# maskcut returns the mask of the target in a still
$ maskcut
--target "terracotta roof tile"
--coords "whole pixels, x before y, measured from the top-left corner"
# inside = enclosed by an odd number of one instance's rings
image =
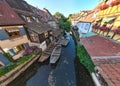
[[[39,34],[44,33],[44,32],[52,30],[52,28],[43,24],[38,23],[34,22],[30,23],[26,23],[25,27]]]
[[[98,35],[94,36],[93,36],[85,38],[81,38],[81,43],[84,44],[84,45],[88,52],[91,56],[120,56],[120,44],[114,42],[108,39],[102,37]]]
[[[120,49],[120,44],[118,43],[116,43],[110,40],[97,35],[95,36],[88,37],[84,38],[81,38],[82,45],[83,43],[84,45],[91,57],[93,56],[95,58],[92,58],[93,61],[96,65],[98,69],[99,73],[100,74],[102,75],[106,82],[107,82],[108,86],[120,86],[120,53],[119,55]]]
[[[107,82],[108,86],[119,86],[120,84],[120,63],[111,64],[113,63],[109,64],[107,64],[107,62],[103,64],[102,63],[98,65],[99,69],[98,70],[101,75],[102,75],[106,82]],[[103,61],[104,59],[100,60],[98,61]],[[114,57],[113,61],[115,59]],[[119,59],[120,59],[120,58],[119,57]]]
[[[0,25],[13,25],[20,24],[24,24],[24,22],[13,10],[7,3],[5,0],[3,0],[0,4],[0,14],[1,12],[2,16],[0,16]]]

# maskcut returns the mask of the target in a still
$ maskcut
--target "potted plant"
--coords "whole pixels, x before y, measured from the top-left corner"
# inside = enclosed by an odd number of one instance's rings
[[[115,0],[111,2],[110,5],[113,6],[120,4],[120,1],[119,0]]]
[[[108,8],[108,5],[106,4],[104,4],[100,6],[100,10],[104,10],[104,9]]]

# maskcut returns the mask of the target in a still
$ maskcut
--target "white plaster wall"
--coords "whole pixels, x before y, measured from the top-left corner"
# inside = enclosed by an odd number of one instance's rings
[[[77,23],[77,27],[79,28],[79,33],[86,33],[91,31],[91,23],[82,22],[78,22],[80,23]]]
[[[42,42],[41,44],[39,43],[31,43],[30,46],[36,46],[42,49],[43,52],[47,47],[46,42],[47,41]]]

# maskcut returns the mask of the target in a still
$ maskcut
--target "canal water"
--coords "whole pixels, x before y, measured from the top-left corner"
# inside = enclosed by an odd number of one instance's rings
[[[68,34],[69,38],[70,36],[70,41],[68,45],[66,47],[62,47],[62,50],[60,58],[58,62],[54,68],[49,64],[49,60],[44,63],[38,63],[37,61],[33,64],[22,74],[7,86],[94,86],[94,84],[91,78],[91,77],[85,67],[81,64],[80,64],[79,60],[76,56],[76,52],[75,45],[73,38]]]
[[[36,64],[34,63],[31,67],[34,69],[28,68],[28,69],[25,74],[20,74],[22,75],[18,77],[18,78],[8,85],[9,86],[76,86],[76,77],[75,73],[74,60],[76,56],[76,50],[75,48],[74,41],[70,35],[69,34],[70,40],[70,41],[68,45],[66,46],[68,47],[62,47],[62,50],[60,58],[58,62],[54,68],[49,64],[49,61],[45,62],[47,63],[40,64],[42,63],[36,63]],[[33,72],[34,70],[34,74]]]

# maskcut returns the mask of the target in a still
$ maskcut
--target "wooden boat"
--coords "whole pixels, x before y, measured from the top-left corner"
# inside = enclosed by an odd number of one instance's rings
[[[53,51],[50,57],[50,64],[55,64],[58,60],[60,56],[62,47],[60,44],[57,44],[53,50]]]
[[[43,54],[39,59],[38,62],[43,62],[47,60],[51,55],[52,52],[54,48],[54,44],[52,44],[48,47],[49,48],[45,50]]]
[[[62,40],[62,44],[63,46],[67,46],[70,41],[70,39],[71,38],[67,37]]]
[[[49,55],[46,54],[42,55],[38,61],[39,62],[43,62],[49,58],[51,56]]]

